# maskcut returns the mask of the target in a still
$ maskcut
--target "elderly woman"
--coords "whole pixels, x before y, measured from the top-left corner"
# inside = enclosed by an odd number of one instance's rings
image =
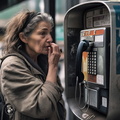
[[[45,13],[39,13],[27,11],[25,12],[21,12],[14,16],[8,24],[6,28],[6,33],[4,39],[5,43],[4,56],[2,59],[1,72],[1,91],[4,97],[6,105],[6,109],[9,114],[9,118],[13,120],[65,120],[65,111],[63,102],[62,95],[63,90],[57,75],[58,64],[61,53],[59,47],[54,43],[52,43],[52,38],[50,33],[51,33],[53,25],[53,20],[51,16]]]

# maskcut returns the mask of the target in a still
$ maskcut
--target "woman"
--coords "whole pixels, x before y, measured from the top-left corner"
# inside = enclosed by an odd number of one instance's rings
[[[32,12],[26,11],[28,12],[22,12],[13,17],[6,28],[6,32],[4,40],[6,44],[5,43],[4,52],[5,56],[2,58],[1,73],[1,90],[5,100],[5,103],[8,105],[6,109],[9,114],[10,118],[14,120],[65,120],[65,111],[63,102],[62,98],[62,94],[63,90],[57,75],[58,64],[61,52],[60,51],[59,46],[52,42],[52,38],[50,32],[52,31],[53,23],[51,16],[45,13],[40,13]]]

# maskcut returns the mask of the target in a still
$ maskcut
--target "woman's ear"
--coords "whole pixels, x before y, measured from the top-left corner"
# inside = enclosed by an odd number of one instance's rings
[[[27,43],[27,38],[22,31],[21,33],[20,31],[19,36],[20,40],[25,43]]]

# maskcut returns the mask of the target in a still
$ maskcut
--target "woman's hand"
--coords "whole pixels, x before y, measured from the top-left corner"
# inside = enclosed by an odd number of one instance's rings
[[[49,67],[58,67],[58,64],[61,54],[60,50],[57,44],[53,43],[51,43],[51,47],[49,47],[48,55],[48,59]]]
[[[46,81],[50,81],[51,82],[56,83],[57,79],[57,74],[58,64],[61,54],[60,50],[58,46],[59,45],[54,44],[56,43],[51,43],[51,47],[49,47],[48,58],[48,62],[49,66],[48,67],[48,73],[46,79]]]

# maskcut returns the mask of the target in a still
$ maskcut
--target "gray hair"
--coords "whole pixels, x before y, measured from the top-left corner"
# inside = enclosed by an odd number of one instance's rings
[[[20,32],[23,32],[25,36],[27,36],[28,37],[33,31],[39,22],[45,21],[46,22],[50,23],[53,28],[54,23],[53,25],[53,20],[51,16],[49,14],[45,13],[39,13],[27,11],[24,11],[19,13],[10,20],[6,27],[6,31],[4,37],[4,44],[3,55],[4,53],[6,54],[11,53],[18,50],[19,45],[24,46],[24,43],[20,40],[19,35]]]
[[[54,25],[53,20],[51,16],[49,14],[45,13],[41,13],[31,19],[27,26],[26,27],[23,31],[26,36],[29,36],[35,28],[39,22],[45,21],[46,22],[50,23],[53,28]]]

